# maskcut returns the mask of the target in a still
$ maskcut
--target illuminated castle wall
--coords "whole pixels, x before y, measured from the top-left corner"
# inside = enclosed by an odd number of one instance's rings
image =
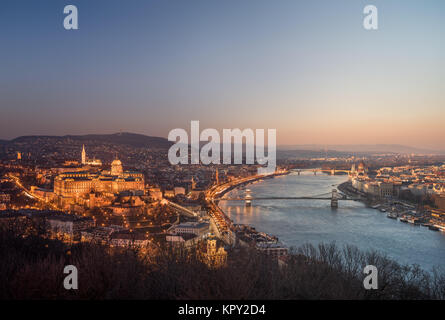
[[[88,171],[74,172],[68,172],[60,174],[54,179],[54,193],[63,197],[78,197],[91,192],[98,192],[117,193],[129,190],[144,190],[145,183],[143,174],[139,172],[124,171],[120,160],[116,159],[112,162],[111,171],[92,172]],[[82,154],[82,162],[86,161],[86,156],[83,147]]]
[[[102,192],[117,193],[129,190],[144,190],[144,179],[142,173],[132,172],[125,172],[119,176],[114,176],[101,173],[97,174],[84,171],[82,172],[70,172],[61,174],[56,177],[54,183],[54,193],[60,196],[67,197],[77,197],[92,192]]]

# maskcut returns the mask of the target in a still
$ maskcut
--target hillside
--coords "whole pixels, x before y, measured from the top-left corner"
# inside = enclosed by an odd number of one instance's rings
[[[61,143],[65,143],[70,140],[82,143],[87,142],[91,143],[93,141],[99,143],[108,143],[120,145],[128,145],[133,147],[156,148],[166,149],[170,147],[172,143],[165,138],[148,136],[140,134],[128,133],[117,133],[113,134],[100,134],[78,135],[54,136],[24,136],[16,138],[10,141],[6,141],[5,144],[18,145],[28,144],[31,145],[38,143],[40,141],[51,141],[55,144]]]

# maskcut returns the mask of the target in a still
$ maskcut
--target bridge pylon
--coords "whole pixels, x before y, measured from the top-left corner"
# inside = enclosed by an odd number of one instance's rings
[[[245,205],[246,207],[250,207],[251,205],[251,201],[252,197],[251,195],[251,191],[250,189],[246,189],[245,201]]]
[[[331,207],[332,208],[338,208],[338,202],[337,191],[336,189],[332,189]]]

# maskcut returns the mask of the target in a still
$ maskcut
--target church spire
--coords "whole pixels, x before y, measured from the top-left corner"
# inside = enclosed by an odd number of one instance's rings
[[[83,165],[86,164],[86,153],[84,143],[82,147],[81,161]]]

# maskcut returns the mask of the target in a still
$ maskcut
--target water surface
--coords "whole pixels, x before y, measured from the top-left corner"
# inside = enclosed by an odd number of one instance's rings
[[[287,246],[299,246],[308,242],[316,245],[321,242],[330,242],[335,241],[337,245],[353,244],[363,250],[374,249],[384,253],[400,263],[418,264],[426,270],[430,270],[434,265],[445,267],[445,234],[440,232],[434,232],[423,226],[415,226],[387,218],[386,214],[374,209],[366,207],[363,203],[356,201],[339,201],[339,208],[333,210],[330,206],[330,201],[324,200],[254,200],[250,208],[244,206],[242,201],[221,201],[220,206],[235,223],[248,224],[254,226],[257,230],[278,236]],[[247,186],[252,192],[252,197],[283,196],[309,196],[332,192],[333,187],[347,180],[347,176],[333,176],[322,174],[314,175],[310,172],[299,175],[295,173],[266,180]],[[243,196],[245,191],[236,189],[227,194],[227,197]]]

